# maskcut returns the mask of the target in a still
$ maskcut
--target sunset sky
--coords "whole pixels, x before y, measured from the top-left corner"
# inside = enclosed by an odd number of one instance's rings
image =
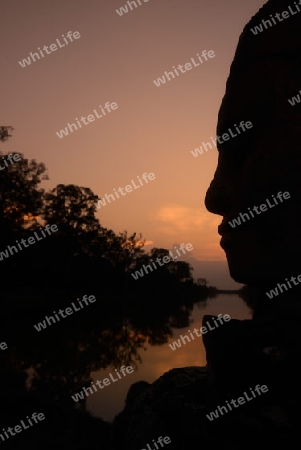
[[[221,288],[241,287],[227,275],[224,251],[219,247],[217,228],[222,219],[206,211],[204,204],[205,194],[214,173],[217,161],[217,148],[195,158],[190,152],[215,136],[218,110],[225,90],[225,85],[240,33],[247,22],[265,2],[264,0],[150,0],[121,16],[115,11],[126,4],[126,0],[12,0],[1,7],[1,100],[0,125],[12,125],[15,129],[11,140],[0,146],[2,153],[16,151],[46,164],[50,179],[42,186],[49,190],[60,183],[88,187],[101,197],[129,184],[146,173],[155,173],[155,179],[98,210],[97,215],[102,225],[115,231],[141,232],[150,245],[172,249],[174,245],[191,243],[194,247],[187,260],[196,268],[194,276],[206,276],[211,283]],[[216,56],[158,87],[153,82],[165,72],[189,62],[204,50],[214,52]],[[117,102],[118,108],[60,139],[56,133],[78,118],[92,114],[94,109],[101,115],[100,105],[107,103]],[[63,40],[69,31],[78,31],[81,36],[68,44],[23,67],[18,62],[42,48]]]

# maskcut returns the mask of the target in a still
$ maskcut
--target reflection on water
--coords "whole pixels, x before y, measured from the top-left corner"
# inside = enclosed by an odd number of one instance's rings
[[[0,352],[2,371],[0,377],[2,389],[0,402],[8,420],[2,426],[9,426],[22,416],[35,411],[40,412],[50,411],[53,417],[66,416],[66,412],[88,411],[95,417],[110,421],[123,409],[125,397],[131,384],[140,380],[152,382],[171,368],[197,365],[202,367],[206,362],[201,336],[174,351],[168,345],[192,327],[200,328],[203,314],[228,314],[233,318],[242,319],[251,318],[251,311],[237,295],[220,294],[212,299],[199,298],[198,301],[181,297],[166,300],[166,297],[151,299],[139,299],[118,303],[111,300],[99,302],[65,320],[50,326],[46,329],[37,332],[34,325],[59,306],[52,302],[51,306],[20,310],[7,309],[6,316],[1,318],[2,332],[9,349]],[[98,380],[106,378],[122,366],[133,366],[134,372],[76,402],[70,397]],[[60,307],[70,304],[71,298],[59,299]]]
[[[142,380],[152,383],[164,373],[173,368],[178,368],[188,366],[202,366],[206,365],[206,358],[203,344],[202,337],[197,337],[174,351],[170,348],[168,344],[179,338],[181,334],[184,335],[190,329],[201,327],[202,320],[204,315],[209,314],[215,315],[222,314],[229,314],[231,318],[242,320],[252,318],[252,312],[238,295],[230,294],[220,294],[215,298],[194,304],[189,317],[189,322],[182,320],[178,321],[180,328],[171,328],[172,334],[168,334],[168,340],[161,343],[157,341],[144,339],[140,336],[144,344],[139,349],[137,353],[137,363],[135,368],[135,372],[128,377],[87,398],[87,410],[97,417],[101,417],[105,420],[112,421],[116,414],[122,410],[124,406],[124,401],[129,388],[133,383]],[[90,374],[94,382],[98,379],[102,379],[110,374],[111,366],[105,370],[94,371]]]

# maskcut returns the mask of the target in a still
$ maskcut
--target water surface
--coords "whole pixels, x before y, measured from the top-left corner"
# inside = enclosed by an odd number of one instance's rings
[[[216,297],[205,301],[194,304],[191,314],[189,318],[190,322],[189,326],[178,328],[172,328],[173,333],[173,337],[168,338],[168,342],[161,345],[152,345],[148,342],[144,343],[142,348],[138,348],[137,353],[141,358],[142,362],[137,361],[134,372],[102,389],[89,396],[86,404],[87,410],[97,417],[110,421],[123,409],[126,395],[130,386],[135,382],[142,380],[152,383],[166,372],[174,368],[178,368],[190,366],[206,366],[206,360],[205,352],[202,337],[197,337],[174,351],[167,345],[172,342],[196,327],[199,329],[202,325],[202,320],[204,315],[209,314],[215,315],[222,314],[228,314],[231,318],[240,320],[251,319],[252,315],[252,311],[238,295],[232,294],[220,294]],[[114,373],[115,366],[110,366],[104,370],[99,370],[91,373],[91,378],[95,381],[108,377],[109,373]]]

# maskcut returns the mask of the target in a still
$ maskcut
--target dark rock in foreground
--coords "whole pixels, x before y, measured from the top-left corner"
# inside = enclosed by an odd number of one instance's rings
[[[159,436],[170,436],[171,442],[167,449],[187,450],[193,445],[211,445],[213,448],[254,445],[259,442],[266,444],[287,444],[297,431],[295,425],[299,422],[298,401],[301,397],[297,382],[298,365],[292,355],[291,339],[281,339],[282,345],[278,346],[279,334],[276,324],[272,323],[268,329],[265,324],[252,320],[239,321],[234,319],[204,336],[208,362],[208,367],[190,367],[174,369],[166,373],[151,385],[144,382],[137,383],[137,396],[133,385],[131,398],[123,412],[116,417],[114,423],[115,433],[118,437],[118,444],[124,443],[126,450],[139,450],[147,448],[148,443],[154,449],[153,439],[157,440]],[[219,406],[224,406],[223,413],[210,421],[207,416]],[[255,385],[265,385],[269,388],[266,393],[256,394]],[[225,412],[225,404],[235,399],[237,407]],[[236,400],[245,395],[245,404],[239,405]],[[212,316],[205,316],[203,322],[211,321],[213,326]],[[295,334],[292,330],[291,337],[295,340]]]

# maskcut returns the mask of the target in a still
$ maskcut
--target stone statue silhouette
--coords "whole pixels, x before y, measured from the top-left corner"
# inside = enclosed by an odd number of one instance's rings
[[[296,97],[301,88],[301,6],[296,2],[284,0],[271,0],[264,5],[245,27],[240,37],[218,116],[217,135],[222,136],[230,127],[233,131],[243,121],[250,121],[254,127],[218,145],[219,157],[216,172],[205,197],[205,204],[208,210],[223,217],[218,231],[222,236],[221,246],[225,251],[231,276],[236,280],[255,289],[253,320],[233,320],[203,337],[207,359],[207,368],[192,367],[171,370],[142,392],[126,414],[126,423],[130,424],[124,436],[125,447],[130,450],[140,450],[148,440],[164,434],[171,437],[170,449],[187,449],[194,445],[209,445],[213,448],[250,448],[259,443],[265,445],[291,445],[298,436],[301,397],[299,360],[301,355],[301,340],[299,333],[301,319],[300,284],[297,277],[301,274],[299,258],[301,247],[299,236],[301,228],[301,100]],[[258,384],[267,386],[268,392],[228,413],[220,407],[245,392],[249,394]],[[228,224],[241,213],[249,213],[249,217],[234,228]],[[263,208],[257,213],[251,209],[267,203],[267,199],[274,202],[272,207]],[[218,419],[208,420],[209,411],[219,411]],[[275,203],[286,191],[290,194],[289,199]],[[206,315],[203,322],[213,319]]]

